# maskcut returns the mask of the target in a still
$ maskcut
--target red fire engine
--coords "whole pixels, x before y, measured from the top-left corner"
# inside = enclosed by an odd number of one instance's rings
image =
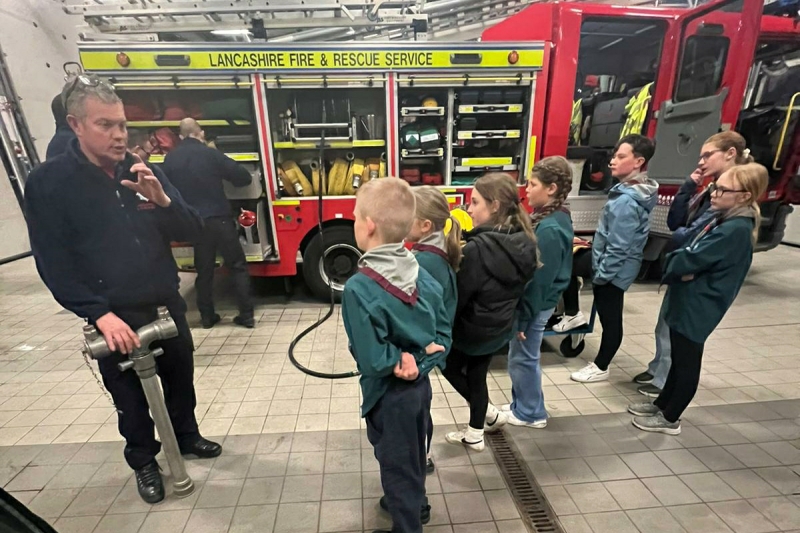
[[[241,238],[253,276],[293,276],[301,263],[307,285],[320,297],[341,289],[360,257],[352,232],[354,192],[363,181],[393,174],[413,183],[439,185],[455,205],[468,202],[472,180],[488,170],[506,171],[523,181],[536,158],[565,154],[574,166],[574,189],[569,201],[577,233],[593,233],[610,181],[607,169],[610,150],[623,132],[653,135],[659,147],[648,172],[663,185],[646,259],[656,260],[669,233],[664,222],[672,194],[695,167],[702,140],[723,128],[738,128],[746,135],[757,159],[771,169],[771,187],[761,207],[766,216],[760,245],[766,250],[779,242],[792,203],[799,203],[800,127],[796,91],[800,60],[800,29],[791,17],[763,16],[760,0],[723,0],[690,10],[626,7],[572,3],[535,4],[485,32],[480,43],[322,43],[290,46],[265,43],[222,43],[152,44],[90,43],[79,45],[84,69],[110,77],[124,101],[130,128],[147,129],[162,155],[170,148],[178,121],[187,116],[197,118],[216,147],[248,167],[257,179],[245,189],[226,188],[234,215],[241,213]],[[191,270],[193,259],[189,245],[174,247],[179,266]]]

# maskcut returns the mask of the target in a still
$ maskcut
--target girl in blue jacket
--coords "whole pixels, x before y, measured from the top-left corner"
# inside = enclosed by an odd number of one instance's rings
[[[653,403],[645,402],[630,405],[627,410],[635,416],[632,424],[641,430],[676,435],[681,432],[680,417],[694,397],[699,383],[704,343],[720,322],[738,294],[752,261],[753,248],[757,238],[760,216],[757,200],[766,190],[768,183],[768,172],[762,165],[752,163],[732,168],[723,174],[713,186],[710,200],[714,218],[689,245],[667,255],[663,281],[669,288],[665,300],[665,321],[669,327],[672,350],[672,364],[662,392]]]
[[[666,224],[673,233],[667,251],[679,248],[691,241],[713,218],[714,214],[711,208],[711,187],[701,187],[709,176],[714,184],[722,174],[737,165],[745,164],[754,161],[746,147],[746,140],[738,133],[730,130],[713,135],[707,139],[702,148],[697,170],[684,182],[671,204]],[[659,395],[666,381],[671,363],[671,355],[669,330],[664,318],[666,299],[662,303],[655,330],[656,350],[654,359],[650,362],[646,371],[634,377],[634,381],[642,385],[638,390],[641,394],[654,398]]]
[[[512,403],[500,407],[507,415],[508,423],[517,426],[536,428],[544,428],[547,424],[547,413],[544,402],[540,361],[542,339],[545,327],[564,291],[569,284],[572,271],[572,245],[574,235],[570,215],[562,208],[572,187],[572,172],[566,158],[556,156],[542,159],[534,165],[526,190],[528,203],[534,210],[531,220],[538,243],[539,259],[542,264],[526,287],[517,309],[515,336],[509,344],[508,369],[512,382]]]
[[[648,177],[642,170],[655,152],[655,146],[652,140],[641,135],[629,135],[620,139],[610,164],[612,175],[620,181],[609,192],[609,198],[603,210],[592,244],[592,280],[595,305],[603,328],[601,344],[595,360],[570,376],[573,381],[586,383],[608,380],[608,366],[621,345],[623,334],[623,307],[624,295],[638,274],[643,257],[643,250],[648,237],[650,213],[657,203],[658,183]]]

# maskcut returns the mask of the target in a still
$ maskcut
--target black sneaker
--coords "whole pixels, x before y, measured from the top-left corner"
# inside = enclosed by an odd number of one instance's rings
[[[202,327],[205,329],[211,329],[215,325],[221,321],[221,317],[219,314],[215,314],[211,317],[202,317]]]
[[[422,524],[425,525],[430,522],[430,516],[431,506],[426,503],[421,507],[420,514],[420,519]],[[380,498],[379,505],[384,512],[389,512],[388,504],[385,495]]]
[[[650,398],[657,398],[663,390],[651,384],[647,384],[649,385],[644,385],[638,388],[639,393]]]
[[[154,459],[151,463],[139,469],[135,470],[135,476],[139,495],[146,503],[153,504],[157,503],[163,500],[165,496],[165,491],[158,464]]]
[[[427,459],[426,468],[426,474],[429,475],[433,474],[435,471],[435,465],[431,457]]]
[[[636,375],[633,379],[633,381],[638,384],[644,385],[652,383],[654,376],[646,371]]]
[[[233,320],[234,323],[241,326],[252,329],[255,325],[255,321],[253,317],[244,317],[241,315],[237,315]]]

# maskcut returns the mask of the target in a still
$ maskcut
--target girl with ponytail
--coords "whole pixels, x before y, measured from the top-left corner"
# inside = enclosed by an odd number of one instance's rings
[[[537,241],[539,257],[542,264],[526,287],[524,296],[520,299],[514,330],[516,335],[509,344],[508,369],[512,383],[512,402],[502,407],[511,425],[543,429],[548,424],[541,381],[540,350],[544,330],[562,294],[569,284],[572,272],[572,246],[574,234],[570,217],[563,207],[572,186],[572,172],[567,160],[562,157],[547,157],[535,164],[526,188],[528,204],[535,210],[531,218]]]
[[[457,280],[458,299],[453,330],[453,343],[443,374],[460,395],[469,403],[470,413],[469,425],[463,430],[447,434],[445,439],[451,443],[465,446],[476,451],[484,450],[484,428],[490,432],[506,423],[506,415],[489,404],[486,379],[492,355],[505,346],[514,335],[513,322],[518,303],[537,266],[536,240],[528,213],[520,203],[518,185],[511,176],[501,173],[490,173],[477,180],[471,193],[468,211],[474,223],[474,229],[464,235],[466,240]]]
[[[407,242],[413,243],[411,248],[421,268],[431,275],[443,289],[443,301],[449,317],[451,329],[455,318],[457,299],[458,298],[456,276],[462,257],[461,242],[461,228],[458,220],[451,216],[447,197],[438,189],[431,186],[421,186],[413,189],[416,201],[415,217],[410,231],[406,238]],[[427,472],[432,473],[435,468],[430,451],[433,426],[430,422],[427,435]],[[445,227],[448,220],[452,221],[449,233],[445,236]]]
[[[676,435],[681,432],[680,418],[696,393],[700,377],[704,343],[720,322],[735,299],[744,281],[750,266],[760,220],[760,214],[757,201],[766,191],[768,183],[768,170],[760,164],[749,163],[734,167],[723,173],[713,185],[710,195],[712,219],[690,243],[667,255],[662,282],[669,286],[665,299],[664,316],[672,348],[672,362],[665,385],[655,401],[631,404],[627,410],[635,416],[633,424],[641,430]]]

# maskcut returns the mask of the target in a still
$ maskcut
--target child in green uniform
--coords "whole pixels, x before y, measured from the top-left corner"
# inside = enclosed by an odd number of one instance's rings
[[[633,425],[644,431],[677,435],[681,433],[680,417],[695,395],[699,383],[704,343],[720,322],[738,294],[752,261],[753,247],[757,238],[760,219],[760,213],[757,200],[766,190],[768,183],[768,172],[762,165],[752,163],[735,167],[723,173],[712,187],[711,208],[715,217],[690,244],[669,254],[666,259],[663,283],[670,285],[665,298],[665,319],[670,331],[672,363],[666,382],[661,393],[653,403],[644,402],[630,405],[627,410],[635,416]]]
[[[421,186],[414,189],[416,204],[416,214],[411,230],[405,240],[412,243],[412,250],[421,268],[430,274],[443,289],[443,299],[451,327],[454,321],[458,295],[457,290],[456,275],[462,255],[461,246],[461,230],[459,221],[451,215],[447,198],[439,189],[431,186]],[[430,449],[433,432],[433,424],[431,420],[428,435],[428,446],[427,473],[433,473],[435,467],[431,456]],[[451,220],[451,229],[445,237],[445,228],[447,220]]]
[[[363,398],[361,413],[366,420],[368,437],[380,466],[381,480],[388,509],[392,516],[394,532],[422,533],[421,509],[425,510],[425,444],[432,393],[428,374],[434,366],[440,365],[451,343],[450,323],[443,304],[441,286],[426,272],[420,268],[412,253],[402,245],[414,219],[415,203],[413,192],[406,182],[392,177],[371,181],[359,189],[354,213],[356,242],[365,253],[359,263],[359,271],[346,282],[342,298],[342,315],[352,354],[361,373],[360,382]]]
[[[536,428],[544,428],[547,424],[547,413],[544,401],[540,360],[542,339],[545,327],[565,289],[569,285],[572,272],[572,249],[574,234],[570,217],[562,208],[572,187],[572,172],[566,158],[556,156],[542,159],[534,165],[526,190],[529,205],[535,210],[531,220],[537,240],[541,268],[536,270],[532,279],[527,285],[518,307],[515,330],[517,334],[509,344],[508,369],[512,382],[512,402],[500,407],[507,415],[508,423],[517,426]]]

